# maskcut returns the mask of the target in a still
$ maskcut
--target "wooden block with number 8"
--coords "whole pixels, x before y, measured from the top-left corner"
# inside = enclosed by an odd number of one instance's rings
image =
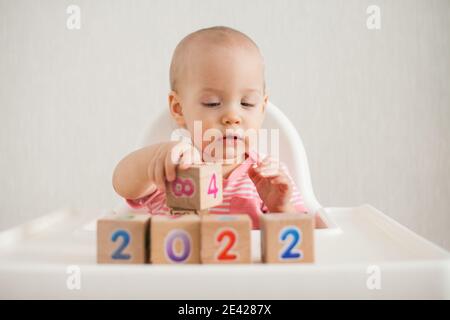
[[[251,263],[251,220],[247,214],[231,214],[223,215],[211,214],[202,217],[201,230],[201,259],[202,263],[212,263],[216,264],[227,263]]]
[[[150,230],[151,238],[151,262],[157,264],[170,264],[193,263],[200,263],[200,217],[196,215],[178,215],[173,216],[163,215],[152,216],[151,231]]]
[[[280,263],[293,263],[314,262],[314,219],[312,215],[297,213],[275,213],[271,214],[265,214],[260,217],[261,235],[261,249],[263,262]]]
[[[209,164],[192,165],[189,169],[184,170],[179,170],[177,167],[177,176],[175,180],[166,184],[166,191],[167,207],[197,210],[203,210],[221,204],[222,200],[222,168],[220,164]]]
[[[139,264],[148,262],[148,234],[150,215],[146,214],[128,213],[122,214],[113,214],[102,218],[97,221],[97,263],[124,264]]]

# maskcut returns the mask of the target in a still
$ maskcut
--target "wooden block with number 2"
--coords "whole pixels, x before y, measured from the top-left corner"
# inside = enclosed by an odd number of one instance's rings
[[[201,259],[202,263],[212,263],[216,264],[229,263],[251,263],[251,220],[247,214],[229,214],[225,215],[212,214],[202,217],[201,228]]]
[[[97,221],[97,263],[123,264],[133,264],[148,263],[148,231],[150,218],[149,214],[129,213],[123,214],[113,214],[102,218]]]
[[[314,217],[308,214],[294,213],[275,213],[271,214],[265,214],[260,217],[261,233],[261,240],[262,260],[266,263],[293,263],[314,262]]]

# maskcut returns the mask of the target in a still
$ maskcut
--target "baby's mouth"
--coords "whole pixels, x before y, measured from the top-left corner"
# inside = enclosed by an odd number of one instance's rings
[[[211,152],[211,156],[218,161],[235,161],[244,153],[245,149],[245,136],[237,132],[227,132],[220,136],[213,142],[217,143]]]
[[[225,142],[242,141],[243,141],[243,139],[242,135],[235,133],[237,134],[226,134],[222,136],[221,140]]]

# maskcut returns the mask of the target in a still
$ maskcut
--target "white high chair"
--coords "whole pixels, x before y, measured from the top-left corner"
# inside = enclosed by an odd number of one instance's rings
[[[288,166],[310,212],[319,212],[329,228],[314,230],[315,260],[314,264],[261,264],[260,230],[252,230],[251,246],[252,264],[208,265],[200,264],[173,266],[145,264],[137,265],[100,265],[96,263],[96,221],[100,213],[96,211],[63,208],[32,221],[0,233],[0,299],[108,299],[231,299],[391,299],[450,299],[450,260],[448,252],[414,233],[370,205],[346,208],[321,208],[313,192],[307,160],[301,139],[293,126],[277,107],[269,103],[264,129],[279,128],[281,160]],[[166,111],[162,110],[155,117],[139,141],[137,147],[167,140],[175,126]],[[82,290],[70,290],[69,281],[78,271],[83,280]],[[122,208],[126,205],[122,199]],[[376,281],[381,281],[379,288]]]

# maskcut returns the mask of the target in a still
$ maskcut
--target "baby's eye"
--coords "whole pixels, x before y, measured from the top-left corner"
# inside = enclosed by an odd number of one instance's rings
[[[215,107],[220,105],[220,102],[216,102],[218,103],[202,103],[204,106],[209,107]]]
[[[244,102],[242,102],[241,105],[247,107],[253,107],[256,105],[254,104]]]

